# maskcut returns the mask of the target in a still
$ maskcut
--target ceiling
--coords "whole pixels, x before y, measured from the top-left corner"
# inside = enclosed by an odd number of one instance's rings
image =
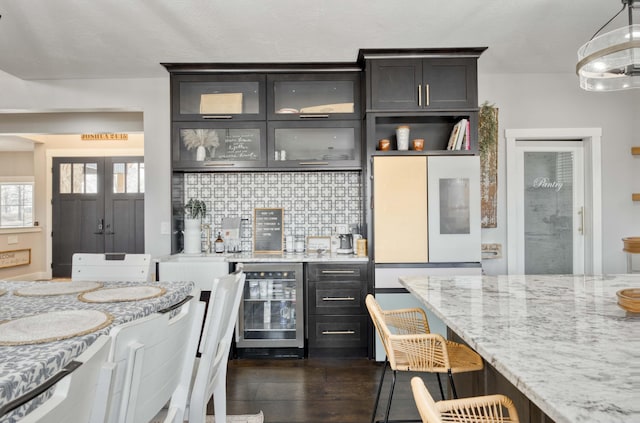
[[[161,77],[168,75],[160,62],[354,62],[359,48],[489,47],[479,60],[480,73],[500,73],[575,72],[576,51],[593,33],[623,6],[620,0],[365,0],[198,0],[149,0],[127,1],[103,0],[3,0],[0,5],[0,70],[25,80],[46,79]],[[607,28],[612,29],[626,24],[626,10]]]

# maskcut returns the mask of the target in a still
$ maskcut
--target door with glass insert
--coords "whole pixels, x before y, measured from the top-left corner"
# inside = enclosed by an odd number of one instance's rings
[[[518,188],[516,213],[517,217],[517,273],[530,274],[579,274],[584,272],[584,230],[585,226],[584,189],[583,149],[581,143],[576,141],[522,141],[517,143],[517,175],[514,182]]]
[[[113,252],[134,253],[144,253],[144,165],[142,157],[88,157],[53,158],[52,217],[52,277],[69,277],[71,273],[71,259],[74,252],[95,253]]]

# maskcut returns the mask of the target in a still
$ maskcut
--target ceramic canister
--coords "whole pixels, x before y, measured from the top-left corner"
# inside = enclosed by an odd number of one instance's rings
[[[409,126],[404,125],[396,127],[397,149],[400,150],[409,150],[409,133],[410,131]]]

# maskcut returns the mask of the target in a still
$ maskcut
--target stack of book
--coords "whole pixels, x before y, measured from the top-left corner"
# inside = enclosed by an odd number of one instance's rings
[[[470,142],[469,138],[470,132],[470,124],[468,119],[464,118],[457,122],[454,126],[451,132],[449,140],[447,147],[447,150],[470,150]]]

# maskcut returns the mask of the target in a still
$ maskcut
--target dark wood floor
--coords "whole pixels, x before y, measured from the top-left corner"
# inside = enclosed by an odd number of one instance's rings
[[[382,364],[366,359],[237,359],[229,361],[227,384],[227,414],[253,414],[263,410],[266,423],[366,423],[370,421]],[[410,390],[410,378],[417,375],[423,378],[434,398],[440,399],[436,375],[399,372],[390,415],[390,419],[420,419]],[[391,382],[391,371],[387,369],[377,418],[382,418]]]

